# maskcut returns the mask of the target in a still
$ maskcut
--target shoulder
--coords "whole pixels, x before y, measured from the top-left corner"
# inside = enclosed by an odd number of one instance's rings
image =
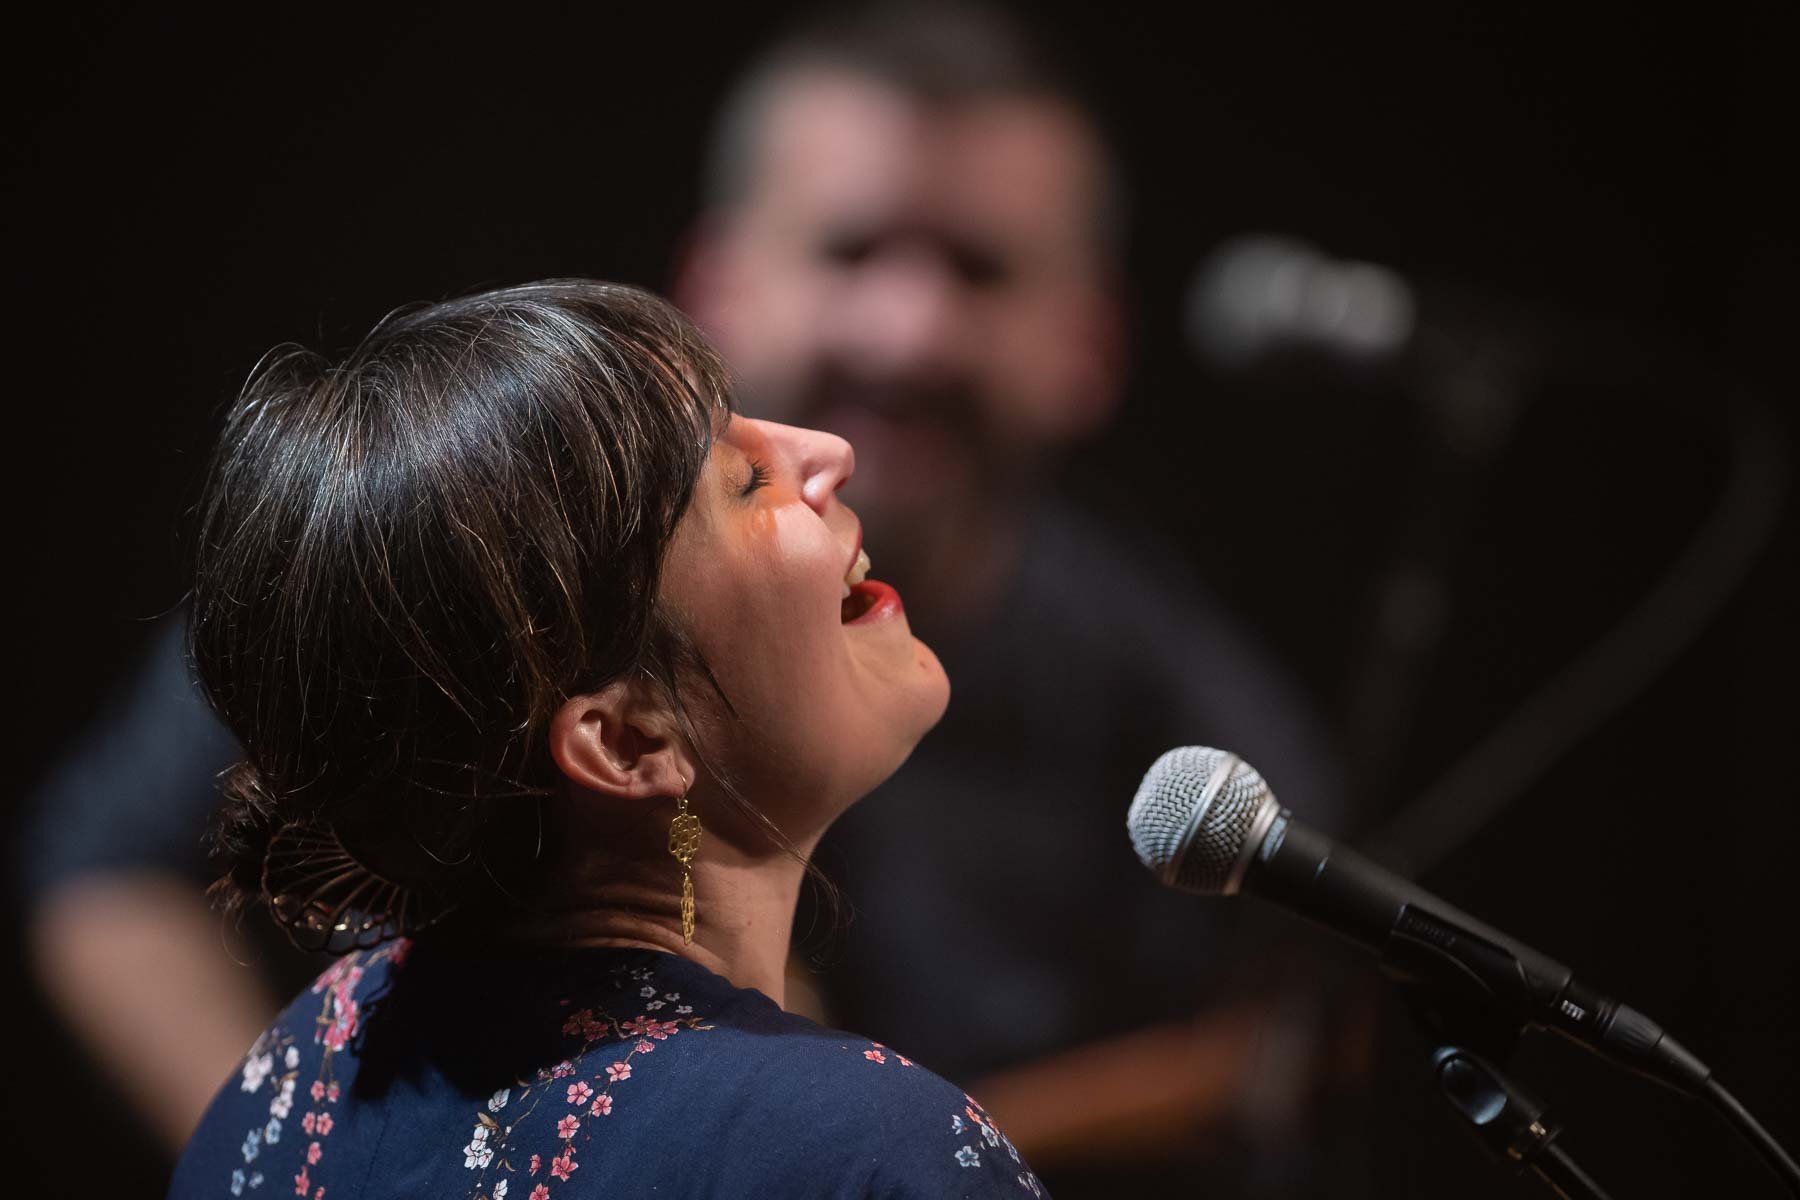
[[[1288,795],[1329,826],[1342,801],[1342,770],[1332,739],[1307,693],[1266,648],[1249,625],[1232,612],[1192,569],[1183,553],[1145,530],[1122,527],[1059,500],[1050,500],[1033,515],[1024,570],[1026,593],[1056,607],[1058,663],[1074,663],[1120,692],[1134,728],[1142,728],[1145,710],[1156,712],[1162,728],[1184,738],[1217,740],[1265,765]]]
[[[973,1097],[899,1051],[855,1034],[822,1027],[782,1013],[780,1036],[761,1042],[751,1053],[771,1058],[757,1074],[771,1085],[759,1117],[742,1131],[755,1139],[778,1129],[797,1153],[843,1182],[843,1195],[894,1196],[1042,1196],[1042,1185],[999,1126]]]
[[[1020,568],[1023,586],[1037,605],[1050,605],[1074,627],[1090,631],[1116,652],[1121,643],[1157,642],[1165,651],[1145,661],[1161,661],[1170,641],[1201,646],[1243,640],[1239,625],[1191,568],[1184,553],[1145,529],[1112,522],[1063,500],[1048,497],[1029,516]]]
[[[270,1180],[292,1179],[297,1193],[305,1194],[316,1178],[343,1167],[342,1158],[360,1159],[363,1152],[329,1136],[347,1118],[359,1058],[353,1044],[372,1010],[386,994],[395,969],[408,954],[411,943],[401,940],[339,958],[302,991],[257,1039],[214,1100],[177,1165],[170,1196],[230,1193],[238,1197]]]

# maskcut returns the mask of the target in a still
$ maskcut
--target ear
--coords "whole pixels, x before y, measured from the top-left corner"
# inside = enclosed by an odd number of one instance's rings
[[[703,328],[711,328],[718,318],[722,299],[727,290],[730,271],[731,236],[726,218],[720,213],[706,213],[689,227],[677,246],[671,272],[670,297],[681,310]]]
[[[1124,300],[1118,288],[1109,281],[1105,285],[1097,286],[1088,300],[1083,327],[1087,374],[1085,385],[1077,390],[1075,401],[1064,415],[1066,424],[1061,432],[1065,439],[1076,440],[1090,436],[1110,424],[1123,400],[1123,382],[1129,359],[1127,320]]]
[[[551,718],[548,750],[561,772],[578,786],[599,794],[630,800],[686,795],[697,773],[673,720],[662,707],[648,702],[640,690],[620,681],[594,693],[571,697]]]

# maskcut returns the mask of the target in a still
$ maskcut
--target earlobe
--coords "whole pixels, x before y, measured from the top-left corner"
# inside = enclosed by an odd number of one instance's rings
[[[626,683],[616,683],[594,693],[571,697],[551,718],[548,749],[559,770],[574,783],[587,790],[621,799],[644,799],[685,794],[694,775],[683,745],[663,713],[641,702],[641,697]]]

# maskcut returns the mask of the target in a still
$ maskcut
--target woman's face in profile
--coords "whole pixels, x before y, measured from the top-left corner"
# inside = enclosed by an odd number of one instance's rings
[[[737,716],[702,725],[703,751],[792,838],[817,834],[837,813],[890,775],[941,716],[948,700],[948,682],[933,651],[913,637],[896,593],[871,579],[845,600],[844,588],[859,559],[861,524],[835,493],[855,468],[851,446],[833,435],[735,416],[716,441],[666,559],[660,594],[699,648]],[[881,547],[867,548],[878,565]]]

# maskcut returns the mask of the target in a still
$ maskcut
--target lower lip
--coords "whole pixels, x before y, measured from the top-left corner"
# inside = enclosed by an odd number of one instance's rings
[[[874,601],[865,612],[846,624],[859,625],[892,618],[903,613],[904,609],[899,593],[891,586],[875,580],[866,580],[851,587],[851,595],[871,597]]]

